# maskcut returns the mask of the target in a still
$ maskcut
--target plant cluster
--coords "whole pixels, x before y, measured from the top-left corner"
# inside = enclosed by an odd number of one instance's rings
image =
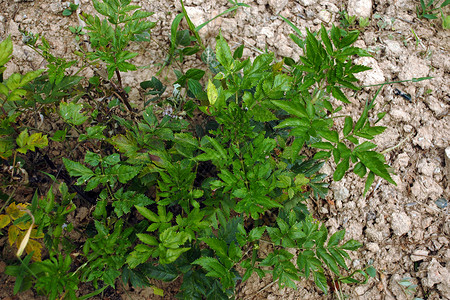
[[[322,198],[327,195],[328,185],[320,171],[325,161],[332,160],[336,165],[332,180],[338,181],[350,170],[366,181],[364,193],[368,191],[376,175],[395,184],[382,154],[374,150],[373,138],[386,129],[376,124],[385,114],[370,118],[376,97],[366,100],[363,111],[357,119],[340,113],[342,106],[338,103],[349,103],[345,90],[359,91],[355,74],[370,68],[352,63],[355,56],[370,56],[365,50],[353,46],[359,35],[358,31],[349,31],[333,26],[329,31],[323,26],[316,34],[307,30],[306,37],[291,21],[282,18],[295,30],[291,37],[303,53],[298,61],[288,57],[276,61],[274,53],[262,53],[253,60],[242,58],[244,45],[232,50],[220,33],[214,50],[203,45],[198,33],[205,24],[195,28],[185,10],[174,19],[170,35],[170,46],[164,68],[177,65],[172,97],[166,96],[166,88],[156,76],[140,84],[146,97],[137,108],[128,99],[129,87],[122,86],[121,73],[138,69],[131,60],[138,54],[128,50],[129,44],[150,41],[150,31],[156,24],[146,20],[152,14],[143,11],[128,0],[93,0],[94,9],[103,17],[81,14],[87,26],[71,32],[89,37],[89,44],[82,44],[77,54],[82,58],[79,63],[53,56],[46,38],[24,32],[24,42],[48,61],[46,69],[0,78],[1,121],[0,128],[0,155],[10,167],[2,175],[3,188],[0,229],[18,249],[18,260],[8,262],[6,273],[16,277],[14,294],[32,287],[39,293],[54,299],[86,299],[122,282],[136,287],[149,286],[151,278],[168,282],[183,277],[178,297],[184,299],[228,299],[233,296],[236,286],[255,273],[260,277],[269,275],[280,285],[295,288],[298,280],[312,278],[323,294],[343,283],[363,283],[376,272],[370,264],[363,269],[351,270],[348,266],[349,252],[362,247],[358,241],[345,239],[344,228],[330,235],[326,227],[309,213],[306,204],[309,197]],[[24,182],[23,174],[31,172],[38,156],[43,158],[47,167],[40,170],[50,179],[51,186],[45,193],[37,189],[31,202],[16,204],[14,191]],[[0,45],[0,71],[2,75],[12,54],[12,41],[8,37]],[[67,220],[77,206],[87,206],[90,213],[85,224],[73,224]],[[205,63],[204,69],[182,69],[185,55],[199,55]],[[46,151],[48,144],[61,145],[66,149],[62,157],[49,157]],[[53,132],[40,130],[39,120],[49,120],[62,126]],[[77,74],[86,67],[93,67],[97,74],[87,79]],[[81,283],[90,283],[94,291],[80,296],[78,289]],[[232,1],[232,7],[218,16],[225,14],[245,5]],[[336,118],[344,118],[344,128],[335,127]],[[70,149],[85,148],[77,157]],[[71,233],[82,235],[79,240],[70,239]],[[164,292],[154,287],[155,294]],[[182,29],[183,19],[188,29]]]
[[[416,11],[417,17],[421,19],[423,18],[431,20],[438,18],[438,14],[440,14],[442,21],[442,26],[445,30],[450,28],[450,15],[444,14],[443,10],[446,6],[450,5],[450,0],[441,1],[443,2],[440,4],[437,3],[440,1],[430,0],[426,3],[425,0],[420,0],[420,6],[416,6]]]

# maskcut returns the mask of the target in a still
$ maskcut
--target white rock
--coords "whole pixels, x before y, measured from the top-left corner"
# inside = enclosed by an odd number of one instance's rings
[[[424,77],[428,76],[429,72],[429,67],[420,59],[416,56],[414,55],[410,55],[407,60],[404,64],[402,69],[400,73],[399,74],[399,79],[402,80],[408,80],[414,78]]]
[[[398,57],[402,54],[405,49],[399,42],[392,40],[391,40],[388,39],[383,42],[386,44],[386,51],[388,55],[389,56]]]
[[[413,252],[413,255],[411,255],[411,259],[413,262],[420,261],[426,259],[429,252],[426,250],[417,250]]]
[[[322,22],[329,23],[332,21],[332,15],[329,11],[325,10],[321,10],[318,14],[318,16],[317,16]]]
[[[445,159],[445,165],[447,176],[447,178],[450,178],[450,147],[447,147],[445,150],[445,155],[444,153]]]
[[[348,1],[347,10],[349,15],[351,16],[355,15],[355,16],[367,18],[371,16],[372,10],[372,0],[350,0]]]
[[[392,214],[391,219],[391,227],[395,235],[400,236],[407,233],[411,230],[411,220],[409,216],[406,213],[402,212],[396,212]]]
[[[424,285],[431,288],[436,284],[438,284],[437,286],[438,290],[440,290],[444,297],[448,299],[450,295],[450,273],[448,269],[444,267],[434,258],[433,258],[427,269],[428,273],[426,280],[424,280]]]
[[[272,28],[268,27],[262,27],[259,32],[258,34],[264,35],[268,38],[266,39],[272,40],[274,37],[274,32]]]
[[[331,188],[333,192],[335,202],[336,201],[343,201],[347,199],[350,195],[349,191],[346,187],[339,185],[333,185]]]
[[[355,78],[356,77],[360,80],[362,85],[371,85],[383,83],[385,79],[383,72],[379,66],[376,60],[372,57],[362,57],[355,60],[355,63],[367,66],[372,68],[373,69],[367,71],[355,74]]]
[[[303,6],[309,6],[317,2],[314,0],[299,0],[299,3]]]
[[[278,13],[285,8],[286,5],[288,4],[289,0],[269,0],[268,2],[269,6],[273,9],[274,12]]]
[[[424,126],[419,128],[417,134],[413,139],[413,143],[418,146],[425,150],[426,150],[430,149],[433,145],[432,141],[433,139],[433,128],[430,126]]]
[[[411,121],[411,117],[409,113],[403,109],[391,109],[389,113],[391,115],[393,119],[398,121],[409,122]]]
[[[377,253],[381,250],[380,249],[377,243],[375,243],[371,242],[366,245],[366,247],[370,252]]]

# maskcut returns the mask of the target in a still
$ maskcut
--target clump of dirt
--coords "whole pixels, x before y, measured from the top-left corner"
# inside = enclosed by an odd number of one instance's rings
[[[363,197],[364,183],[359,177],[350,174],[339,182],[333,182],[328,196],[317,211],[331,233],[346,228],[347,237],[361,241],[366,246],[352,256],[351,267],[360,268],[372,264],[380,273],[361,286],[343,285],[340,292],[352,299],[411,299],[399,283],[405,277],[418,286],[415,296],[430,299],[450,299],[450,281],[449,216],[447,204],[450,196],[449,182],[450,128],[449,114],[450,90],[449,30],[443,30],[439,21],[418,20],[415,12],[418,2],[410,0],[397,1],[373,0],[340,2],[336,0],[318,1],[307,0],[291,1],[264,0],[246,1],[250,6],[215,20],[201,30],[200,34],[206,44],[214,46],[214,38],[220,30],[233,48],[242,44],[246,46],[244,56],[252,56],[266,48],[279,56],[300,57],[302,51],[288,38],[292,30],[278,15],[288,18],[304,32],[318,30],[321,23],[339,25],[339,11],[345,9],[351,14],[370,18],[370,25],[362,30],[357,46],[368,49],[374,58],[361,58],[358,62],[369,66],[373,69],[360,75],[362,86],[429,76],[434,79],[417,82],[395,83],[385,86],[377,97],[375,110],[388,113],[379,125],[389,127],[375,141],[393,169],[396,186],[378,180],[367,195]],[[23,44],[19,28],[44,35],[51,45],[54,55],[70,58],[78,46],[67,27],[79,25],[77,16],[63,17],[62,12],[69,4],[60,0],[4,1],[0,2],[0,39],[11,35],[14,42],[13,60],[8,64],[6,78],[13,72],[25,72],[42,67],[45,61]],[[159,23],[152,32],[154,42],[134,47],[141,55],[136,58],[135,64],[148,67],[123,75],[124,84],[134,87],[155,75],[169,48],[168,37],[172,20],[182,10],[178,1],[134,1],[146,10],[156,12],[150,19]],[[261,280],[254,274],[247,282],[239,286],[238,299],[324,299],[328,297],[319,292],[311,281],[298,282],[298,290],[281,289],[268,278]],[[230,4],[226,0],[214,1],[185,0],[186,8],[194,24],[198,25],[228,8]],[[353,103],[344,108],[343,113],[355,116],[362,111],[365,101],[373,97],[377,87],[367,87],[350,99]],[[114,293],[117,298],[154,299],[151,288],[139,290],[119,286]],[[2,299],[35,299],[31,292],[12,298],[12,281],[2,273],[5,265],[0,259],[0,277],[5,283],[0,290]],[[171,285],[154,283],[166,291],[167,297],[173,297],[178,281]],[[199,57],[189,57],[185,69],[201,65]],[[80,10],[93,13],[90,1],[80,0]],[[130,101],[140,101],[137,89],[132,89]],[[330,163],[324,166],[323,171],[331,175],[335,166]],[[78,211],[72,218],[82,222],[84,212]],[[173,73],[162,73],[169,78],[175,78]]]

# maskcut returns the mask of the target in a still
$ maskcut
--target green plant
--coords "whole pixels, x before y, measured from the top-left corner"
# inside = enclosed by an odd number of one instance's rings
[[[119,279],[134,286],[151,286],[150,279],[169,281],[182,277],[179,297],[185,299],[228,299],[233,296],[238,282],[247,280],[254,273],[261,277],[269,275],[282,287],[296,287],[296,281],[311,278],[323,293],[329,292],[329,284],[361,284],[377,274],[372,266],[354,270],[348,267],[349,253],[363,246],[359,241],[345,239],[345,229],[332,233],[309,213],[306,202],[310,197],[318,198],[327,196],[328,185],[320,171],[326,161],[332,159],[336,165],[332,180],[339,181],[349,170],[366,180],[364,194],[369,190],[376,175],[394,184],[389,167],[372,140],[386,129],[376,124],[385,114],[372,116],[379,90],[371,100],[367,99],[360,116],[356,118],[341,114],[341,103],[349,103],[345,90],[360,91],[355,74],[370,69],[353,63],[355,56],[371,56],[367,51],[353,46],[360,32],[332,26],[328,31],[323,25],[318,32],[306,31],[305,37],[291,21],[284,19],[296,33],[289,36],[304,51],[298,62],[288,56],[277,62],[273,53],[262,53],[253,60],[242,58],[244,45],[232,52],[223,35],[218,36],[215,50],[204,46],[186,12],[183,4],[183,13],[176,17],[171,29],[171,55],[178,58],[201,49],[206,71],[198,68],[175,72],[177,77],[171,97],[164,96],[165,87],[156,76],[140,84],[150,98],[145,100],[141,114],[129,114],[118,107],[119,99],[131,110],[119,73],[138,69],[129,60],[138,55],[126,50],[130,42],[147,40],[154,23],[143,20],[152,14],[141,11],[128,0],[94,0],[94,7],[105,19],[83,14],[88,27],[75,30],[79,34],[85,29],[94,48],[83,53],[91,65],[104,63],[108,74],[84,79],[68,71],[76,63],[52,56],[47,40],[36,35],[26,33],[29,45],[49,62],[47,73],[33,74],[19,93],[36,113],[49,109],[48,115],[62,122],[51,138],[52,142],[64,144],[68,149],[85,149],[79,153],[66,151],[61,158],[66,171],[49,175],[58,191],[52,187],[42,196],[35,192],[29,213],[15,220],[36,223],[36,234],[44,233],[44,243],[49,253],[41,262],[31,262],[33,248],[25,258],[8,266],[7,274],[17,277],[14,293],[33,287],[40,293],[52,298],[74,298],[81,282],[92,284],[96,291],[80,298],[87,298],[117,285]],[[19,157],[38,146],[28,141],[45,135],[30,135],[27,128],[15,134],[17,144],[8,149]],[[66,221],[74,208],[75,190],[89,212],[83,223],[74,228]],[[11,44],[0,44],[0,62],[4,64],[12,54]],[[4,227],[17,225],[2,214],[0,223]],[[80,241],[71,241],[68,234],[75,229],[81,236]],[[179,24],[184,17],[190,30],[179,30]],[[233,6],[222,15],[244,5],[233,1]],[[336,118],[344,119],[343,129],[336,126]],[[9,89],[2,97],[5,104],[11,94]],[[167,103],[172,110],[161,111]],[[103,84],[112,82],[112,91]],[[15,123],[7,118],[5,125]],[[115,74],[118,86],[112,80]],[[155,294],[164,292],[155,288]]]
[[[78,9],[79,5],[73,3],[69,3],[69,7],[68,8],[63,10],[63,16],[70,16]]]
[[[128,61],[139,54],[126,50],[130,43],[136,41],[150,41],[150,29],[156,26],[154,22],[145,21],[145,19],[154,13],[149,12],[145,12],[139,9],[141,7],[134,5],[130,5],[131,0],[118,0],[120,1],[106,0],[102,2],[97,0],[93,0],[93,4],[98,13],[106,17],[103,21],[97,16],[89,15],[83,12],[82,17],[87,25],[84,29],[87,31],[93,51],[86,52],[87,58],[94,64],[100,61],[106,63],[107,79],[111,80],[115,73],[118,83],[118,91],[122,100],[130,111],[132,106],[128,103],[126,92],[123,87],[120,72],[125,72],[137,69],[135,65]]]
[[[342,28],[347,30],[356,29],[362,30],[370,24],[370,21],[368,17],[364,18],[365,17],[361,17],[357,20],[357,16],[351,16],[344,10],[339,12],[340,17],[339,20],[340,24]]]
[[[430,20],[439,18],[438,17],[438,12],[440,12],[442,19],[442,25],[444,29],[448,29],[449,27],[449,16],[445,15],[444,16],[443,8],[444,8],[450,4],[450,1],[448,0],[443,1],[440,5],[434,0],[429,0],[426,4],[425,0],[420,0],[420,8],[418,5],[416,8],[416,13],[418,18],[420,19],[424,18]]]

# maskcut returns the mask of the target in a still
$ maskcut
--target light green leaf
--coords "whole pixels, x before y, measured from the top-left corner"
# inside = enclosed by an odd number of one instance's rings
[[[139,233],[135,235],[137,236],[139,240],[148,245],[153,246],[157,246],[159,243],[157,239],[155,237],[148,234],[145,234]]]
[[[65,158],[63,158],[63,162],[70,176],[79,177],[78,182],[85,182],[90,179],[94,175],[93,171],[88,168],[85,166],[77,162],[72,161]]]
[[[7,38],[0,43],[0,66],[2,66],[6,64],[10,59],[13,51],[13,46],[11,38],[11,36],[8,36]]]
[[[218,97],[218,93],[216,88],[214,84],[213,84],[211,80],[208,80],[207,91],[207,93],[208,99],[211,105],[214,105]]]
[[[83,104],[77,104],[73,102],[68,103],[62,102],[61,101],[60,108],[60,114],[63,119],[68,123],[74,125],[80,125],[84,123],[85,121],[89,119],[89,117],[84,115],[84,113],[81,113],[81,109],[83,108]]]

